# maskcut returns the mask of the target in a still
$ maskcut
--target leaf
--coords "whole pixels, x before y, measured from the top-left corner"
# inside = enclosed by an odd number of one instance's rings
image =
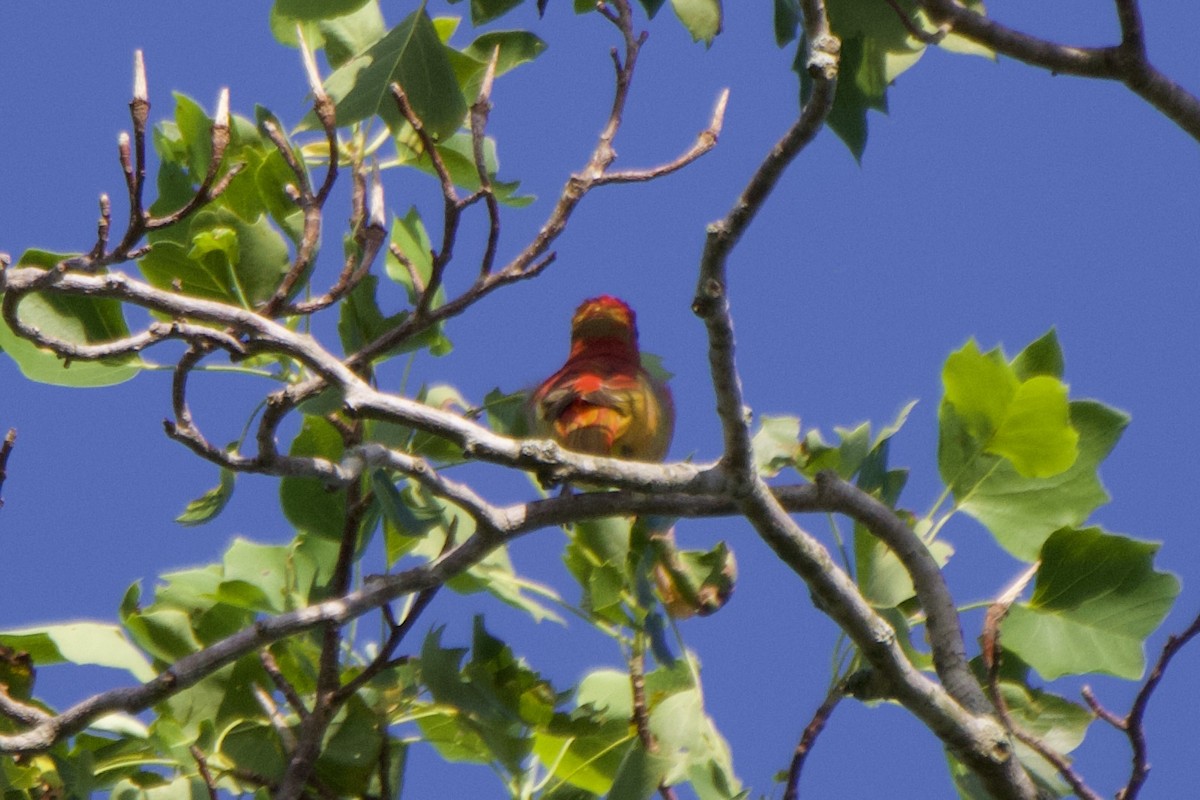
[[[44,335],[75,344],[103,344],[129,336],[120,301],[113,299],[51,293],[45,294],[35,293],[24,296],[18,308],[20,321],[37,328]],[[4,321],[0,320],[0,347],[16,364],[24,376],[37,382],[70,387],[96,387],[114,385],[128,380],[137,375],[144,363],[134,354],[107,359],[69,362],[15,334]],[[18,266],[50,269],[69,256],[40,250],[27,250],[17,261]]]
[[[17,651],[28,653],[37,667],[64,662],[95,665],[125,670],[140,681],[151,680],[157,673],[141,652],[131,644],[118,625],[104,623],[81,621],[0,632],[0,643]]]
[[[621,762],[608,795],[609,800],[648,800],[655,794],[667,775],[673,763],[671,758],[646,751],[639,741],[629,748]]]
[[[284,477],[280,483],[281,504],[288,521],[298,529],[323,537],[336,540],[341,538],[346,517],[345,492],[328,488],[317,479],[300,477]],[[319,417],[305,416],[301,429],[291,445],[290,455],[301,457],[319,457],[335,463],[340,461],[344,448],[340,434],[330,423]]]
[[[842,41],[837,91],[828,121],[829,126],[846,144],[856,159],[861,160],[867,142],[867,110],[887,111],[887,89],[899,75],[916,63],[926,46],[913,39],[897,14],[888,9],[854,0],[828,0],[827,9],[833,33]],[[811,93],[812,80],[807,71],[805,43],[802,36],[794,66],[801,78],[801,102],[806,103]],[[898,0],[908,14],[913,7],[912,0]]]
[[[1033,595],[1028,603],[1014,605],[1002,626],[1002,642],[1047,679],[1070,674],[1104,673],[1128,679],[1139,679],[1144,670],[1144,639],[1163,621],[1181,587],[1176,576],[1154,570],[1152,560],[1160,545],[1109,534],[1095,527],[1082,529],[1064,528],[1051,535],[1042,547],[1041,562]]]
[[[371,0],[276,0],[273,10],[277,13],[299,20],[316,20],[342,16],[353,12],[367,4]]]
[[[471,0],[470,4],[472,24],[478,26],[498,18],[521,4],[524,0]]]
[[[767,477],[775,476],[787,467],[794,467],[801,456],[801,446],[799,440],[801,425],[799,417],[783,417],[763,416],[760,421],[759,430],[754,433],[751,443],[756,467]]]
[[[409,16],[363,53],[351,59],[332,73],[325,82],[325,88],[335,102],[338,124],[344,126],[363,121],[375,115],[381,116],[393,131],[400,129],[404,123],[390,91],[393,81],[401,86],[418,118],[434,138],[445,138],[458,129],[464,120],[467,106],[444,45],[423,7]],[[316,121],[310,116],[304,124],[312,128]]]
[[[133,640],[144,650],[163,662],[171,663],[202,648],[201,642],[197,639],[189,615],[182,610],[170,608],[135,610],[122,616],[122,621]]]
[[[494,431],[510,437],[521,438],[528,435],[529,427],[529,392],[523,390],[508,394],[503,393],[499,388],[494,388],[484,398],[483,407],[486,411],[489,427]]]
[[[1067,470],[1078,457],[1079,434],[1071,425],[1066,385],[1059,378],[1039,373],[1021,381],[998,349],[984,355],[972,340],[946,360],[942,376],[945,389],[943,405],[951,406],[982,453],[994,454],[1006,458],[1021,476],[1033,478],[1050,477]]]
[[[155,241],[151,250],[139,260],[138,265],[147,281],[157,288],[182,292],[193,296],[251,308],[270,297],[291,265],[287,244],[265,214],[248,223],[230,210],[214,206],[191,216],[185,242]],[[301,289],[306,281],[296,282]]]
[[[479,36],[461,52],[486,65],[490,63],[495,48],[500,47],[496,70],[497,77],[523,64],[531,62],[547,49],[545,41],[531,32],[523,30],[509,30],[507,31],[490,31]]]
[[[774,7],[773,19],[776,44],[780,47],[785,46],[796,38],[799,25],[802,19],[802,15],[798,0],[774,0]]]
[[[1079,434],[1070,424],[1066,385],[1056,378],[1044,375],[1038,375],[1021,382],[1002,422],[987,446],[988,451],[1007,458],[1019,474],[1029,477],[1049,477],[1067,470],[1078,457]]]
[[[1023,381],[1037,375],[1046,375],[1056,378],[1063,378],[1065,366],[1062,352],[1054,328],[1027,346],[1012,360],[1012,368],[1017,377]]]
[[[223,556],[223,580],[219,592],[228,584],[238,582],[255,589],[261,601],[250,606],[250,610],[277,613],[287,610],[294,604],[290,602],[293,554],[290,547],[277,545],[261,545],[238,536]]]
[[[235,473],[222,467],[218,485],[206,492],[198,498],[189,502],[185,509],[174,521],[185,526],[194,526],[206,523],[215,518],[224,508],[232,496],[235,486]]]
[[[1032,478],[1020,475],[1011,463],[994,455],[975,455],[974,445],[954,409],[943,406],[939,411],[940,428],[938,454],[940,473],[953,490],[959,508],[984,524],[1002,547],[1017,558],[1030,562],[1035,561],[1045,539],[1059,527],[1080,525],[1097,508],[1110,499],[1099,479],[1098,466],[1110,453],[1129,421],[1128,415],[1095,401],[1083,400],[1069,403],[1071,425],[1079,434],[1079,456],[1068,470],[1047,478]]]
[[[672,7],[677,16],[692,37],[693,41],[703,41],[708,47],[722,29],[722,11],[721,0],[671,0]]]

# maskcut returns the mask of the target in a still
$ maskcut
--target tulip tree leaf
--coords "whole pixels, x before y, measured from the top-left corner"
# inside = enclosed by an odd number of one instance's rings
[[[119,626],[97,622],[81,621],[0,632],[0,644],[19,652],[28,653],[36,665],[41,666],[64,662],[95,665],[125,670],[139,680],[146,682],[157,674],[146,658],[128,639]]]
[[[1031,600],[1013,606],[1002,626],[1003,647],[1013,651],[1048,680],[1071,674],[1102,673],[1133,680],[1140,678],[1145,668],[1144,641],[1166,616],[1181,588],[1176,576],[1154,570],[1152,562],[1159,545],[1102,532],[1099,528],[1063,528],[1050,536],[1042,547],[1040,568]]]
[[[1048,536],[1060,527],[1080,525],[1097,508],[1110,499],[1099,478],[1098,467],[1113,449],[1129,421],[1128,416],[1097,401],[1079,400],[1069,403],[1071,424],[1079,434],[1079,456],[1068,470],[1046,478],[1033,478],[1020,475],[1010,462],[990,454],[976,454],[974,443],[954,410],[943,405],[940,411],[939,466],[944,480],[950,482],[959,508],[984,524],[1000,545],[1016,557],[1028,562],[1036,561],[1041,546]]]
[[[35,327],[44,335],[73,344],[101,344],[128,337],[129,331],[120,302],[114,299],[52,293],[33,293],[22,298],[18,310],[19,319],[26,324]],[[129,380],[140,371],[143,362],[135,355],[84,361],[65,361],[49,350],[41,348],[14,333],[4,321],[0,320],[0,348],[11,358],[26,377],[37,382],[70,387],[94,387],[114,385]],[[50,269],[69,256],[40,250],[27,250],[17,261],[18,266]]]
[[[325,88],[335,103],[338,125],[349,125],[379,114],[392,130],[399,130],[405,123],[391,94],[390,85],[397,82],[403,89],[414,112],[431,135],[438,139],[447,137],[459,128],[465,118],[467,105],[444,45],[433,22],[423,8],[414,12],[364,52],[352,58],[332,73],[325,82]],[[311,117],[305,123],[310,126],[315,124]]]
[[[325,486],[319,479],[304,477],[284,477],[280,483],[281,504],[288,521],[297,528],[336,541],[341,538],[346,517],[345,492]],[[293,441],[290,452],[292,456],[323,458],[333,463],[339,462],[343,454],[344,444],[338,431],[327,420],[314,416],[305,416],[300,432]]]
[[[212,520],[222,511],[232,496],[235,484],[235,473],[226,469],[221,469],[219,482],[217,486],[209,490],[199,497],[189,502],[185,509],[174,521],[185,526],[193,526],[203,524]]]

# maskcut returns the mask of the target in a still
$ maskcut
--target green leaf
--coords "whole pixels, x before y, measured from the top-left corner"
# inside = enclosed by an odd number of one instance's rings
[[[206,523],[218,516],[230,499],[234,490],[236,477],[234,472],[222,468],[218,485],[206,492],[198,498],[189,502],[185,509],[174,521],[185,526],[194,526]]]
[[[332,73],[325,82],[326,90],[335,101],[338,124],[344,127],[379,114],[393,130],[399,130],[404,123],[389,88],[393,81],[401,85],[414,111],[426,129],[436,138],[446,138],[459,128],[465,117],[467,106],[444,45],[423,7],[409,16],[365,52],[351,59]],[[310,117],[305,123],[310,127],[314,124]]]
[[[415,306],[432,276],[433,262],[432,245],[416,208],[412,206],[404,218],[394,217],[390,238],[390,246],[385,262],[386,274],[394,281],[404,287],[410,303]],[[446,355],[453,347],[444,334],[444,324],[440,322],[401,345],[399,349],[407,351],[419,347],[428,347],[433,355]],[[438,308],[445,303],[445,289],[443,284],[436,290],[429,306],[430,310]],[[393,252],[400,251],[407,263],[402,263]]]
[[[139,646],[159,660],[170,663],[201,649],[203,644],[196,637],[190,616],[182,610],[169,608],[140,611],[136,610],[123,616],[122,621],[130,635]]]
[[[1051,535],[1044,544],[1033,596],[1028,603],[1013,605],[1003,625],[1002,642],[1047,679],[1070,674],[1104,673],[1132,680],[1140,678],[1144,670],[1144,640],[1167,615],[1181,587],[1176,576],[1154,570],[1152,562],[1159,545],[1102,532],[1099,528],[1064,528]]]
[[[274,7],[274,12],[299,20],[314,20],[338,17],[354,12],[367,4],[371,0],[276,0]]]
[[[271,296],[290,267],[290,255],[286,243],[265,214],[250,222],[245,221],[232,211],[218,207],[209,207],[191,217],[186,242],[156,241],[149,253],[139,260],[139,267],[149,283],[161,289],[179,291],[198,297],[252,308]],[[305,282],[301,280],[296,283],[300,289]]]
[[[1025,478],[1051,477],[1068,469],[1078,457],[1079,433],[1071,426],[1066,385],[1056,377],[1046,374],[1036,374],[1022,381],[998,349],[983,355],[972,340],[946,360],[942,376],[945,389],[943,404],[949,405],[965,424],[970,437],[977,440],[981,452],[1003,456]]]
[[[1065,368],[1064,359],[1054,328],[1024,348],[1012,361],[1012,367],[1016,376],[1023,381],[1037,375],[1045,375],[1062,379]]]
[[[827,121],[829,126],[846,144],[856,159],[861,160],[867,140],[867,110],[887,111],[887,89],[899,75],[916,63],[926,46],[913,39],[897,14],[856,0],[827,0],[827,9],[833,33],[842,41],[837,90],[833,107]],[[794,66],[801,79],[801,102],[806,103],[811,93],[812,81],[806,69],[806,46],[802,36]],[[912,0],[898,0],[904,12],[912,14]]]
[[[472,23],[476,26],[484,24],[500,17],[521,4],[524,0],[471,0],[470,5]]]
[[[752,445],[755,462],[759,470],[767,477],[775,476],[784,469],[795,466],[802,453],[799,437],[801,426],[799,417],[783,417],[763,416],[760,420],[759,430],[752,436]]]
[[[710,717],[704,711],[702,694],[698,687],[690,686],[671,693],[651,708],[649,723],[662,754],[672,760],[672,770],[665,780],[672,784],[685,779],[690,782],[699,800],[732,800],[741,794],[741,785],[734,771],[731,753],[727,744]],[[652,677],[667,677],[675,683],[675,676],[664,676],[661,668],[648,677],[648,693],[652,688]],[[687,667],[681,660],[678,669],[686,673]]]
[[[1048,477],[1064,472],[1073,464],[1078,456],[1079,434],[1070,424],[1066,385],[1056,378],[1044,375],[1038,375],[1021,382],[1002,422],[987,446],[988,451],[1007,458],[1019,474],[1029,477]]]
[[[157,674],[141,652],[131,644],[118,625],[94,622],[73,622],[0,632],[0,644],[28,653],[37,667],[64,662],[94,665],[126,670],[138,680],[147,682]]]
[[[545,41],[531,32],[523,30],[507,30],[505,31],[491,31],[481,35],[461,51],[484,65],[489,63],[496,48],[500,48],[496,71],[497,77],[523,64],[531,62],[547,49]]]
[[[775,38],[777,46],[782,47],[795,40],[802,16],[798,0],[774,0],[774,10],[773,17]]]
[[[458,187],[470,193],[480,190],[481,186],[473,151],[473,145],[470,134],[459,132],[438,143],[436,148],[453,183]],[[512,207],[523,207],[532,203],[535,197],[531,195],[521,195],[517,193],[520,185],[518,181],[497,181],[498,162],[495,140],[491,137],[485,137],[483,144],[483,159],[485,168],[491,180],[493,192],[500,203]],[[395,138],[397,156],[400,162],[433,176],[437,175],[430,159],[425,156],[420,142],[410,135]]]
[[[458,712],[452,720],[420,722],[423,732],[434,737],[432,742],[446,758],[466,760],[497,761],[512,773],[519,771],[521,761],[529,755],[531,744],[517,713],[498,690],[492,668],[497,667],[496,658],[504,660],[504,655],[489,647],[475,653],[467,668],[460,667],[465,650],[442,648],[440,641],[442,632],[440,628],[430,632],[423,644],[420,657],[422,679],[437,703],[454,707]]]
[[[671,5],[677,16],[692,37],[694,41],[703,41],[706,45],[711,45],[712,41],[722,31],[722,11],[721,0],[671,0]]]
[[[1080,525],[1097,508],[1110,499],[1099,479],[1098,466],[1112,450],[1129,421],[1128,416],[1099,402],[1084,400],[1069,403],[1071,425],[1079,434],[1079,456],[1069,469],[1051,477],[1037,478],[1022,476],[1010,462],[997,456],[977,453],[976,446],[954,409],[943,406],[939,411],[940,432],[938,454],[940,472],[952,489],[959,508],[983,523],[1002,546],[1014,556],[1028,562],[1036,560],[1041,546],[1048,536],[1060,527]]]
[[[261,605],[255,603],[249,610],[278,613],[288,610],[293,604],[290,600],[294,554],[289,546],[261,545],[238,536],[223,556],[223,581],[221,590],[230,582],[240,582],[257,590],[256,594],[261,598]]]
[[[338,332],[345,352],[349,354],[356,352],[388,331],[399,325],[409,315],[405,312],[385,317],[379,307],[377,299],[378,276],[367,274],[339,304]]]
[[[282,777],[288,758],[281,745],[279,737],[275,735],[268,723],[253,720],[235,722],[220,738],[218,750],[234,764],[269,779],[276,780]]]
[[[285,477],[280,482],[281,505],[288,521],[298,529],[323,537],[336,540],[341,538],[346,517],[345,492],[324,486],[317,478]],[[300,457],[320,457],[334,463],[340,462],[345,447],[339,433],[329,422],[319,417],[305,416],[300,432],[292,442],[290,455]]]
[[[647,800],[657,793],[658,788],[663,782],[673,764],[673,760],[665,756],[647,752],[639,741],[625,752],[625,756],[621,762],[608,795],[609,800]]]
[[[41,294],[25,295],[18,308],[18,315],[22,322],[37,328],[44,335],[75,344],[104,344],[130,335],[118,300],[55,293]],[[15,362],[25,377],[38,382],[69,387],[96,387],[113,385],[129,380],[139,372],[143,365],[140,359],[133,354],[110,359],[66,362],[50,351],[39,348],[29,341],[16,335],[4,321],[0,321],[0,348]],[[40,250],[27,250],[17,261],[18,266],[50,269],[69,256]]]
[[[365,796],[368,792],[371,780],[376,774],[380,764],[380,754],[383,744],[378,712],[367,705],[359,695],[354,695],[344,706],[330,726],[316,766],[316,776],[338,796]]]
[[[515,438],[520,438],[528,435],[529,427],[529,392],[523,390],[508,394],[503,393],[499,388],[495,388],[484,397],[483,407],[486,411],[489,427],[495,432]]]

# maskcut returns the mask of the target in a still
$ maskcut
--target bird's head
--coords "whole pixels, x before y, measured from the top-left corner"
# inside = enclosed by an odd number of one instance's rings
[[[572,319],[571,331],[573,349],[607,340],[620,344],[637,352],[637,334],[635,313],[625,302],[611,295],[602,295],[584,301],[576,311]]]

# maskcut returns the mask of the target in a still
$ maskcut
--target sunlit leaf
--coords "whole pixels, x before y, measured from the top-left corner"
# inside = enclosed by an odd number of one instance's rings
[[[1144,669],[1144,640],[1164,619],[1181,587],[1176,576],[1154,570],[1152,562],[1159,545],[1102,532],[1099,528],[1063,529],[1050,536],[1044,544],[1033,596],[1028,603],[1014,604],[1003,625],[1003,643],[1048,680],[1069,674],[1104,673],[1128,679],[1140,679]]]

